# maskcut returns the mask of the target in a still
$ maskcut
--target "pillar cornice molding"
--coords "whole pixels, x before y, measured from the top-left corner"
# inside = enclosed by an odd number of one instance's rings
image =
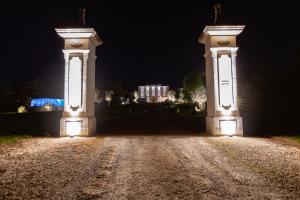
[[[203,31],[198,40],[199,43],[206,44],[212,36],[236,36],[238,35],[244,30],[245,26],[243,25],[221,25],[217,26],[206,26]]]
[[[237,52],[238,48],[239,47],[213,47],[211,48],[210,49],[210,50],[212,53],[220,51],[231,51],[233,54],[233,52]]]
[[[88,49],[64,49],[62,50],[64,54],[81,53],[86,54],[87,54],[91,51]]]
[[[70,39],[74,38],[85,39],[89,38],[92,43],[96,46],[99,46],[103,44],[103,43],[102,39],[101,39],[93,28],[56,28],[55,30],[58,34],[60,36],[65,39]]]

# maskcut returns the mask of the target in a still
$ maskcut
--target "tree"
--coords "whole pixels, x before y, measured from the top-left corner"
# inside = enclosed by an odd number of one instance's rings
[[[117,94],[112,94],[110,105],[115,106],[119,106],[121,104],[121,100],[120,96],[116,95]]]
[[[137,103],[138,101],[139,95],[137,90],[134,90],[133,95],[133,102]]]
[[[107,101],[110,105],[110,103],[112,100],[112,96],[114,93],[114,92],[110,90],[111,91],[105,91],[105,101]]]
[[[102,91],[101,91],[97,88],[95,88],[95,96],[94,94],[95,103],[99,104],[103,102],[104,100],[104,95]]]
[[[169,90],[168,93],[168,100],[172,102],[175,102],[176,98],[176,92],[173,90]]]
[[[192,92],[202,87],[204,87],[204,83],[203,78],[201,74],[201,72],[197,71],[193,72],[191,72],[186,75],[183,79],[183,84],[184,90],[188,92]]]
[[[124,96],[128,95],[128,91],[124,89],[121,83],[122,82],[113,82],[112,84],[111,82],[109,89],[113,91],[114,95],[121,97],[125,97]]]
[[[10,82],[0,81],[0,112],[12,111],[16,109],[14,108],[18,108],[17,107],[15,99],[15,94],[13,90],[12,89],[12,83]]]
[[[176,92],[176,102],[179,103],[184,103],[184,94],[183,90],[185,89],[181,88],[178,88],[178,90]]]
[[[191,98],[194,103],[197,104],[197,110],[198,112],[201,111],[205,110],[205,103],[207,102],[207,98],[206,89],[203,87],[200,88],[195,90],[191,93]]]

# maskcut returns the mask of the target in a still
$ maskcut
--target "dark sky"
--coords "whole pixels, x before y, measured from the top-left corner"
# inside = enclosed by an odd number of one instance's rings
[[[177,87],[181,86],[183,76],[192,71],[205,69],[203,55],[205,47],[197,43],[198,38],[205,26],[213,22],[212,9],[213,1],[205,1],[201,0],[193,1],[186,0],[170,1],[114,1],[86,0],[87,24],[95,29],[104,42],[102,46],[97,48],[97,56],[96,75],[98,87],[105,86],[110,82],[119,81],[126,87],[133,88],[141,84],[161,83]],[[62,50],[64,41],[54,32],[54,27],[67,27],[76,25],[78,21],[78,9],[83,1],[62,1],[44,0],[42,1],[10,1],[6,7],[2,2],[1,21],[1,66],[0,79],[8,80],[29,79],[38,79],[44,77],[56,78],[59,82],[63,80],[64,66]],[[239,49],[238,62],[238,70],[241,78],[246,77],[251,73],[265,65],[271,65],[279,71],[285,71],[294,70],[292,66],[297,62],[297,50],[299,50],[299,7],[287,1],[272,1],[268,4],[263,1],[223,1],[224,21],[228,24],[246,24],[246,29],[238,38]]]

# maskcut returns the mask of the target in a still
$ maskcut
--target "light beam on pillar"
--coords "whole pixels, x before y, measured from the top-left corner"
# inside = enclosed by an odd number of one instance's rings
[[[230,109],[234,104],[233,96],[232,81],[232,67],[231,58],[227,55],[221,55],[218,59],[219,82],[219,90],[220,96],[219,100],[220,100],[219,104],[220,104],[222,108],[226,108]]]
[[[79,57],[73,57],[70,61],[70,65],[69,70],[70,68],[69,75],[69,105],[71,109],[71,111],[75,112],[79,112],[80,108],[81,110],[82,103],[82,99],[81,101],[82,95],[82,70],[82,63]]]

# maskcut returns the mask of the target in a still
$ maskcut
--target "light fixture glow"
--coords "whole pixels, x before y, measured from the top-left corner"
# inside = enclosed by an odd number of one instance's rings
[[[66,124],[66,132],[68,136],[73,137],[77,135],[80,135],[81,133],[82,125],[82,121],[67,121]]]
[[[236,134],[237,127],[236,127],[237,125],[235,120],[221,120],[220,123],[220,130],[221,134],[229,136],[231,136],[235,134]]]

